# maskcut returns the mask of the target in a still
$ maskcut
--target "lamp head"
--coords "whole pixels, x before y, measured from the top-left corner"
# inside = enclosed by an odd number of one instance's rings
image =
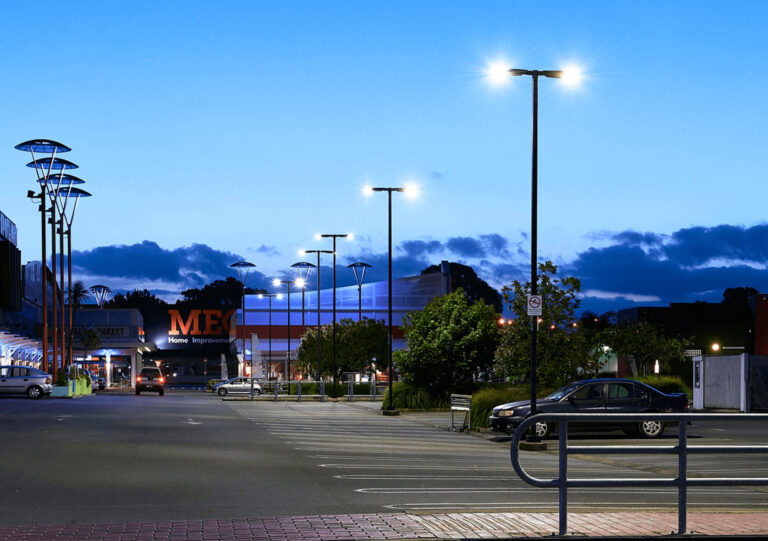
[[[485,79],[493,86],[502,86],[508,83],[511,72],[508,63],[504,60],[496,60],[487,64],[485,70]]]
[[[305,287],[306,283],[305,279],[301,278],[297,278],[294,282],[298,288],[302,288],[303,289]]]

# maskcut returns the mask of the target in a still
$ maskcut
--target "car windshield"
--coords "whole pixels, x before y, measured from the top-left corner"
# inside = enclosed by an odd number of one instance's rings
[[[577,388],[579,386],[572,384],[570,384],[565,386],[545,397],[545,399],[554,400],[559,400],[569,393]]]

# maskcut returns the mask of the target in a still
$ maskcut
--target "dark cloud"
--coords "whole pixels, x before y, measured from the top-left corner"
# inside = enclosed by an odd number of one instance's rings
[[[746,228],[730,225],[721,225],[712,228],[696,227],[682,229],[676,232],[671,236],[671,240],[664,250],[665,255],[682,265],[693,266],[703,265],[710,261],[721,259],[759,263],[768,262],[768,225],[760,225]]]
[[[98,277],[114,290],[146,289],[161,291],[172,291],[176,288],[177,295],[184,289],[197,288],[218,279],[233,275],[233,270],[229,267],[233,262],[244,260],[242,256],[229,252],[217,250],[201,243],[169,250],[161,248],[156,242],[144,241],[133,245],[116,245],[100,247],[90,250],[73,252],[73,271],[79,277]],[[249,275],[248,286],[253,287],[262,287],[266,282],[264,275],[254,270]]]
[[[404,251],[407,257],[415,258],[427,254],[433,254],[440,251],[444,248],[442,243],[434,240],[430,241],[412,240],[414,241],[405,241],[400,244],[400,249]]]
[[[481,258],[486,257],[486,251],[481,240],[470,237],[454,237],[447,240],[445,246],[452,252],[460,257],[477,258]]]
[[[508,249],[509,241],[499,234],[488,234],[484,235],[480,235],[480,238],[486,248],[489,255],[493,255],[495,257],[509,257],[510,254]]]

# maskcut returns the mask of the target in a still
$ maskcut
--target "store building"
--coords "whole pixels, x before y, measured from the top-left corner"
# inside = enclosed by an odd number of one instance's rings
[[[297,374],[294,363],[297,349],[306,330],[318,325],[318,291],[305,291],[303,307],[301,290],[293,290],[289,299],[284,290],[281,297],[252,295],[245,295],[245,327],[242,323],[242,309],[232,315],[229,337],[232,351],[237,353],[238,362],[237,375],[247,375],[252,358],[255,376],[281,380],[296,378]],[[393,350],[405,348],[405,339],[400,327],[406,314],[422,310],[433,298],[450,293],[450,282],[447,261],[439,272],[393,280]],[[344,319],[358,320],[362,309],[362,317],[387,322],[388,318],[388,281],[382,281],[362,285],[360,289],[356,286],[336,288],[336,323]],[[333,322],[333,289],[320,290],[319,301],[319,321],[322,326]],[[243,337],[245,341],[245,356],[243,361]],[[288,358],[290,340],[290,364]]]

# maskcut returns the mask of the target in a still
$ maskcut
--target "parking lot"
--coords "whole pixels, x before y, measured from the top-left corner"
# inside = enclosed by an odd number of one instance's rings
[[[519,481],[510,466],[508,441],[504,438],[448,431],[449,414],[445,412],[384,417],[378,410],[380,404],[361,402],[258,402],[227,400],[203,392],[170,390],[164,396],[103,393],[75,400],[5,398],[0,400],[0,429],[6,436],[3,448],[4,496],[0,511],[0,525],[77,523],[122,520],[182,520],[343,513],[498,511],[556,510],[557,493],[534,488]],[[647,488],[575,489],[569,497],[570,510],[675,509],[677,491]],[[584,477],[622,477],[673,476],[677,466],[673,457],[571,458],[569,475]],[[768,494],[764,488],[691,488],[688,501],[691,509],[736,510],[765,510]],[[739,455],[729,457],[691,456],[691,471],[706,476],[764,476],[764,455]],[[766,443],[766,426],[693,426],[688,429],[696,443],[732,445]],[[554,477],[557,459],[553,451],[524,453],[525,468],[537,477]],[[617,434],[578,437],[580,443],[640,443]],[[673,430],[652,444],[675,442]]]

